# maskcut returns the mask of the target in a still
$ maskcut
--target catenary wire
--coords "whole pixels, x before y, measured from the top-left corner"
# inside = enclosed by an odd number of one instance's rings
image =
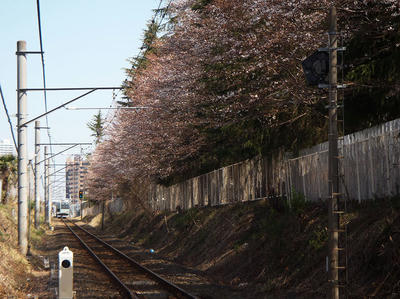
[[[41,23],[40,4],[40,0],[36,0],[38,28],[39,38],[41,56],[42,72],[43,86],[44,90],[43,92],[44,96],[45,112],[48,112],[47,96],[46,87],[46,76],[44,58],[43,44],[42,31]],[[49,140],[50,146],[50,151],[53,152],[52,146],[50,130],[49,126],[48,115],[46,115],[46,122],[47,132]]]
[[[167,14],[169,8],[173,0],[169,0],[165,10],[164,9],[160,19],[160,20],[157,25],[157,29],[161,26],[162,22]],[[161,5],[164,0],[160,0],[157,8],[152,18],[151,23],[155,23],[157,17],[160,12]],[[140,56],[144,54],[144,39],[140,48],[139,47],[140,51],[139,52],[133,60],[137,60],[141,57]],[[118,112],[117,110],[115,113],[114,111],[110,121],[108,121],[104,129],[105,130],[107,130],[110,126],[115,118]],[[119,91],[115,94],[115,98],[121,91],[122,90],[117,90]],[[125,79],[125,81],[126,81],[129,75],[127,75]],[[113,104],[114,102],[114,98],[113,98]],[[107,117],[105,118],[108,118],[108,114]]]
[[[18,151],[18,147],[16,141],[13,129],[13,127],[6,104],[2,90],[1,85],[0,86],[0,94],[1,96],[4,109],[7,116],[8,122],[10,126],[11,136],[12,134],[13,141],[16,151]]]
[[[36,3],[37,13],[38,31],[39,35],[40,51],[41,55],[42,73],[43,84],[44,92],[43,90],[45,109],[46,114],[48,111],[47,95],[46,86],[47,88],[46,80],[46,76],[45,67],[43,45],[42,28],[41,23],[40,4],[40,0],[37,0]],[[51,138],[49,122],[48,115],[45,116],[46,121],[47,133],[50,146],[50,152],[53,152],[52,142]],[[51,158],[50,162],[51,160],[55,165],[55,160]]]
[[[117,112],[110,112],[106,115],[105,119],[111,118],[107,123],[104,128],[105,132],[110,126],[115,118],[118,111]],[[155,23],[158,14],[159,14],[161,6],[163,0],[160,0],[157,8],[152,18],[151,23]],[[134,59],[134,60],[138,60],[141,55],[143,54],[144,44],[144,39],[140,48],[139,47],[140,51],[139,52]],[[115,103],[115,99],[121,91],[122,90],[118,90],[116,94],[113,94],[113,100],[111,106]],[[158,25],[157,24],[157,28],[159,27],[166,14],[165,10]],[[167,11],[169,7],[172,1],[173,0],[170,0],[167,6]],[[127,75],[124,81],[126,81],[129,75]],[[112,113],[111,117],[108,115]]]

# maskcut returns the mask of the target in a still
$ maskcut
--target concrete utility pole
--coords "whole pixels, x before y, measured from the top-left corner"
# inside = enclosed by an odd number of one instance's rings
[[[40,183],[39,171],[40,151],[40,121],[35,121],[35,158],[34,179],[34,187],[35,209],[35,228],[37,229],[39,226],[40,205],[39,194],[38,188]]]
[[[51,190],[53,189],[49,187],[52,185],[51,182],[50,177],[51,179],[50,172],[50,160],[48,160],[47,167],[48,167],[47,171],[48,175],[47,179],[48,183],[47,183],[48,201],[48,212],[49,216],[48,219],[48,223],[49,227],[51,227],[52,221],[52,193]]]
[[[339,184],[339,166],[338,143],[337,114],[337,28],[337,21],[336,8],[331,6],[329,17],[329,92],[329,134],[328,138],[329,146],[329,177],[328,181],[329,193],[328,213],[329,241],[329,281],[331,285],[331,289],[328,298],[337,299],[339,298],[339,245],[339,219],[338,210]]]
[[[26,50],[26,41],[17,41],[17,100],[17,110],[18,148],[18,243],[21,253],[25,255],[27,252],[28,245],[27,226],[27,213],[28,209],[27,202],[27,191],[28,193],[27,176],[27,128],[24,124],[26,120],[27,112],[27,96],[25,90],[20,90],[26,88],[26,54],[24,53]]]
[[[28,173],[28,187],[29,185],[28,192],[28,238],[27,236],[28,241],[27,256],[31,255],[30,250],[31,245],[30,247],[31,240],[30,236],[31,228],[31,212],[32,192],[32,188],[31,184],[32,180],[32,173],[31,169],[32,165],[32,160],[29,160],[27,169]]]
[[[48,148],[46,145],[44,148],[44,159],[45,157],[44,164],[44,191],[45,209],[45,221],[48,225],[49,223],[49,215],[48,210],[49,212],[48,203],[49,203],[48,198],[48,173],[49,175],[48,168],[48,160],[46,159],[48,154]]]

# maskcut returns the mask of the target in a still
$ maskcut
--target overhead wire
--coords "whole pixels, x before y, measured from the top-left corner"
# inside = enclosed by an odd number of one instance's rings
[[[2,91],[1,84],[0,87],[0,94],[1,96],[4,109],[7,116],[8,122],[10,126],[10,129],[13,141],[16,151],[18,151],[18,148],[14,133],[13,128],[13,127],[6,104],[4,96]]]
[[[45,109],[46,114],[48,111],[47,93],[46,88],[47,84],[46,83],[46,74],[45,69],[44,54],[43,47],[42,28],[41,23],[40,4],[40,0],[37,0],[36,3],[37,11],[38,31],[39,35],[40,51],[42,68],[43,90]],[[47,132],[49,140],[50,146],[50,151],[53,152],[52,146],[51,143],[51,137],[49,124],[48,115],[46,115],[46,122]]]
[[[115,118],[118,111],[117,112],[113,112],[109,111],[106,116],[105,118],[107,122],[107,124],[104,128],[104,130],[107,130],[112,123]],[[157,16],[160,11],[161,5],[163,1],[164,0],[160,0],[157,8],[154,13],[152,18],[151,23],[155,23]],[[143,53],[144,51],[145,46],[144,39],[140,48],[139,47],[140,51],[139,52],[133,60],[138,60]],[[110,106],[111,106],[116,103],[115,102],[116,97],[118,96],[122,89],[121,89],[116,92],[115,94],[113,91],[113,100]],[[157,26],[157,28],[159,27],[161,23],[165,16],[165,11],[160,22]],[[126,75],[124,82],[126,82],[129,75]],[[168,5],[167,8],[171,4],[172,0],[170,0]],[[109,116],[112,112],[112,116],[110,118]],[[112,118],[109,120],[107,119]]]
[[[38,27],[39,39],[42,68],[43,87],[44,89],[43,93],[44,93],[45,112],[47,112],[48,108],[47,100],[46,83],[45,67],[44,58],[43,44],[42,31],[41,24],[40,5],[40,0],[37,0],[37,9]],[[48,117],[46,114],[46,124],[48,128]],[[49,138],[50,140],[50,135]]]
[[[163,14],[159,23],[158,26],[161,26],[161,24],[165,17],[167,13],[172,2],[172,0],[170,0],[165,9],[163,12]]]
[[[173,0],[169,0],[169,1],[165,9],[164,9],[160,19],[157,25],[157,29],[161,27],[162,22],[167,14],[169,8]],[[160,13],[160,9],[162,4],[164,0],[160,0],[157,8],[154,12],[152,19],[150,23],[155,23],[159,13]],[[139,52],[133,60],[137,60],[141,57],[140,56],[144,54],[145,45],[145,41],[143,39]],[[105,126],[104,130],[107,130],[112,123],[115,118],[118,111],[116,112],[111,112],[113,113],[111,119],[112,120],[107,121],[107,125]],[[112,105],[113,103],[114,105],[116,96],[120,93],[122,89],[115,94],[113,94],[113,100]],[[129,74],[127,74],[124,81],[127,81]],[[107,120],[108,116],[107,114],[106,118]]]
[[[40,51],[42,68],[43,90],[44,101],[45,111],[47,114],[48,110],[47,92],[46,89],[47,86],[46,81],[46,74],[45,70],[44,53],[42,30],[41,22],[40,5],[40,0],[36,1],[37,14],[38,30],[39,35]],[[52,154],[53,150],[51,136],[50,131],[48,115],[45,116],[46,122],[46,128],[49,142],[50,146],[50,151]],[[51,159],[52,163],[55,164],[55,160]]]

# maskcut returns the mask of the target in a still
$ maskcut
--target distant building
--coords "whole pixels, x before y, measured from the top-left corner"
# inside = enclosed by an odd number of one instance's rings
[[[79,155],[75,155],[72,157],[67,158],[66,165],[66,198],[69,198],[71,204],[76,204],[80,201],[79,196],[79,190],[85,191],[86,187],[86,181],[89,164],[88,160],[84,159]]]
[[[15,155],[15,148],[13,144],[7,139],[3,139],[5,140],[0,140],[0,156],[7,155],[11,155],[9,154]]]

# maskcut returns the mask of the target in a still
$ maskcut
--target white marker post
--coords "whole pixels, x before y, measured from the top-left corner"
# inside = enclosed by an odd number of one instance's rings
[[[58,299],[73,299],[73,253],[68,247],[64,247],[64,248],[59,254],[59,286]]]

